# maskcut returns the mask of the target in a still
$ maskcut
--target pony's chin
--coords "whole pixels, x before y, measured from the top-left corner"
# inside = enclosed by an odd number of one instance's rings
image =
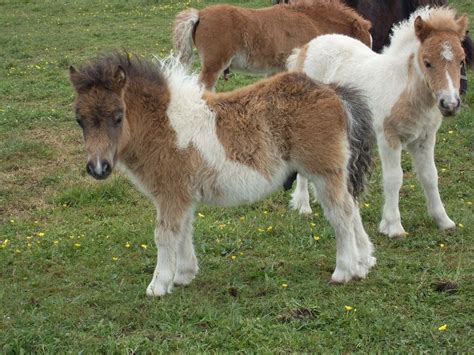
[[[455,116],[459,113],[459,109],[452,111],[450,110],[446,110],[440,109],[440,111],[443,117],[446,118],[450,118]]]

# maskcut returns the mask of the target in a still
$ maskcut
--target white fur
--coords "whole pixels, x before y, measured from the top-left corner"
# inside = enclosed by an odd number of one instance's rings
[[[382,220],[380,224],[380,231],[392,237],[405,234],[401,222],[398,204],[399,200],[399,191],[402,185],[403,173],[401,166],[401,149],[392,149],[385,138],[383,124],[403,91],[407,88],[408,78],[408,60],[414,54],[413,66],[419,81],[425,80],[416,59],[420,43],[414,32],[414,22],[417,16],[421,16],[425,21],[436,9],[425,7],[418,10],[407,20],[394,27],[390,47],[384,49],[382,54],[375,53],[360,42],[349,37],[340,35],[323,35],[309,42],[303,70],[307,74],[314,79],[328,83],[333,82],[357,87],[363,90],[369,99],[369,104],[374,116],[374,123],[382,164],[385,201]],[[428,204],[428,211],[442,229],[454,227],[454,223],[447,216],[440,198],[437,183],[436,169],[434,165],[434,138],[441,123],[441,114],[435,105],[434,107],[421,107],[416,127],[411,127],[408,140],[405,145],[412,154],[418,175],[424,189]],[[305,210],[308,208],[308,195],[297,185],[292,201],[292,207]],[[294,70],[297,62],[298,49],[288,59],[288,70]],[[448,74],[448,92],[454,96],[452,81]],[[452,11],[443,8],[442,11]]]
[[[444,44],[443,42],[441,56],[446,60],[450,62],[454,59],[454,56],[453,51],[451,45],[447,42],[445,42]]]

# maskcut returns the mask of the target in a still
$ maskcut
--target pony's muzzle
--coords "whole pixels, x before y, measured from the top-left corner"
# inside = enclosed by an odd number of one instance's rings
[[[453,99],[449,99],[441,98],[438,103],[438,106],[443,116],[452,116],[456,115],[459,111],[461,104],[459,97],[457,97]]]
[[[96,165],[92,162],[90,160],[87,164],[86,169],[87,173],[96,179],[100,180],[104,179],[108,177],[112,171],[112,167],[110,163],[106,160],[101,160],[103,161],[98,161]]]

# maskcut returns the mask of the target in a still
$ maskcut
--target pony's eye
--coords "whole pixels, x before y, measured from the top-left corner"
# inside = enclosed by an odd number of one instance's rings
[[[123,119],[123,114],[121,113],[117,113],[114,118],[115,120],[114,122],[117,126],[121,124]]]
[[[425,60],[424,63],[425,67],[429,69],[432,68],[432,64],[428,61]]]

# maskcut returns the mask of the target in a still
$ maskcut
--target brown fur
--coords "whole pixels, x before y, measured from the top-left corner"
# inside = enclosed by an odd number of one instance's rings
[[[370,45],[370,23],[364,19],[353,10],[338,0],[318,0],[310,1],[306,0],[296,2],[292,4],[266,8],[256,10],[228,5],[217,5],[208,7],[198,12],[199,19],[194,30],[194,42],[199,54],[202,66],[201,79],[208,89],[212,89],[220,73],[229,66],[241,70],[260,73],[271,73],[285,70],[286,60],[292,49],[304,45],[317,35],[332,33],[340,33],[362,40],[365,44]],[[190,49],[183,50],[183,25],[191,12],[197,14],[197,10],[189,9],[177,15],[174,30],[174,40],[175,48],[181,53],[183,61],[190,62]]]

